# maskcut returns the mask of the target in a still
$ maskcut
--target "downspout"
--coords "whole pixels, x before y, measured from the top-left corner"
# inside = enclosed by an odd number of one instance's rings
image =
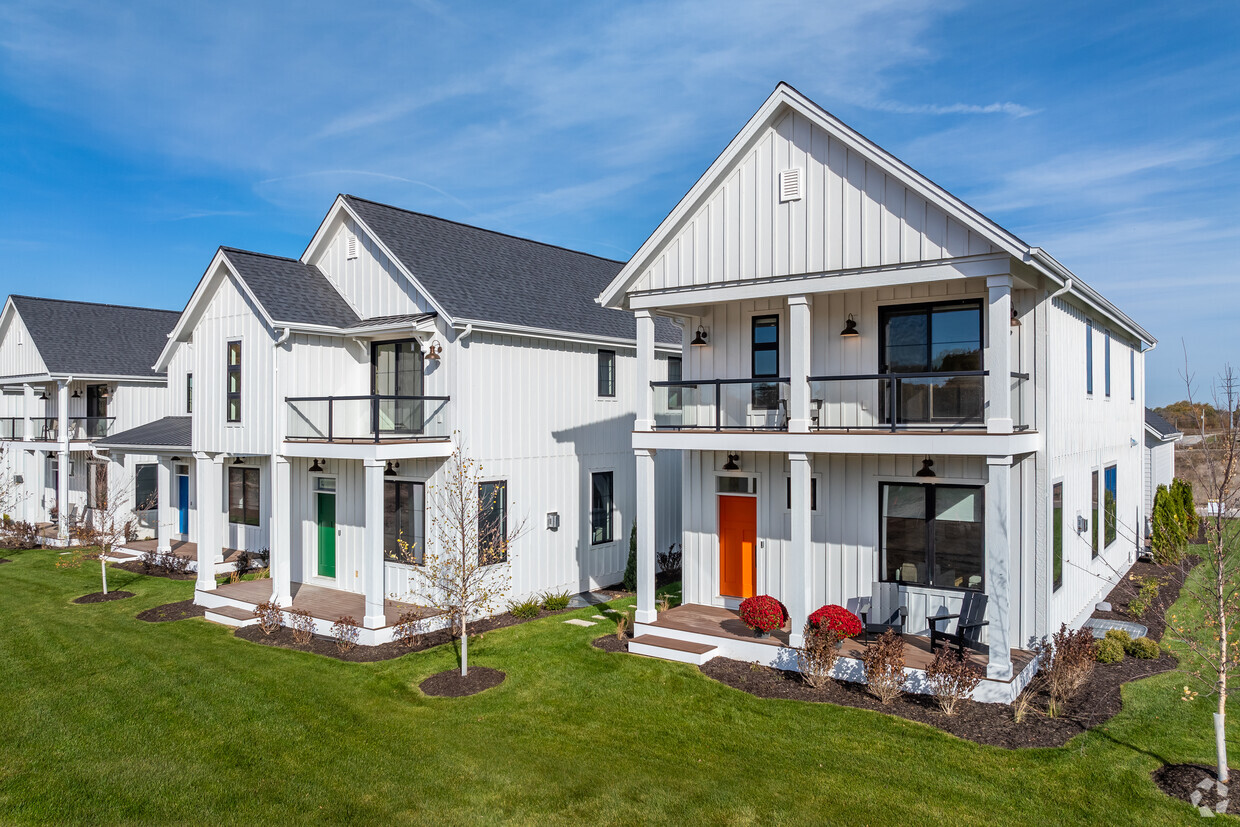
[[[473,331],[473,324],[469,322],[456,338],[456,342],[462,342],[470,337]]]
[[[1070,291],[1073,287],[1073,278],[1067,278],[1062,288],[1061,288],[1050,295],[1049,299],[1052,300],[1061,295]]]

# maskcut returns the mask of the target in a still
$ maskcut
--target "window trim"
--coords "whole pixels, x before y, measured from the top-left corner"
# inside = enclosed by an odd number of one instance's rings
[[[1096,559],[1100,551],[1099,536],[1100,498],[1101,479],[1099,470],[1095,468],[1091,472],[1092,509],[1091,518],[1091,560]]]
[[[247,465],[230,465],[228,469],[226,507],[229,525],[260,527],[262,523],[261,502],[261,473],[259,467]],[[241,474],[241,522],[233,521],[232,478],[235,471]],[[249,472],[253,472],[257,479],[257,490],[256,501],[253,506],[254,522],[250,522],[248,518],[250,507],[246,497],[246,477]]]
[[[600,348],[597,352],[597,373],[596,377],[597,383],[597,396],[602,399],[611,399],[616,397],[617,375],[617,358],[615,350]],[[606,361],[610,368],[606,377],[607,389],[604,388],[604,365]]]
[[[811,484],[811,513],[815,514],[819,512],[818,503],[818,484],[821,474],[811,474],[810,478]],[[791,474],[786,476],[786,488],[785,513],[791,513],[791,485],[792,479]]]
[[[508,524],[507,479],[479,480],[477,494],[479,501],[479,509],[478,514],[479,520],[478,533],[481,542],[483,513],[481,507],[482,487],[490,485],[499,486],[502,517],[501,531],[504,537],[507,537]],[[498,559],[487,562],[482,559],[482,550],[480,541],[478,551],[479,565],[492,565],[507,562],[509,557],[508,550],[505,543],[502,556]]]
[[[984,301],[980,298],[972,298],[925,302],[898,302],[879,305],[878,373],[884,373],[889,365],[887,357],[886,321],[891,314],[919,310],[927,312],[927,326],[926,363],[929,364],[930,351],[933,341],[932,310],[940,308],[948,309],[973,308],[978,311],[979,321],[979,356],[980,370],[986,370],[986,310]]]
[[[778,388],[776,388],[776,401],[774,406],[759,405],[759,385],[775,384],[780,375],[781,318],[779,313],[761,313],[750,316],[751,329],[750,352],[751,379],[755,380],[751,385],[751,404],[754,410],[778,410]],[[757,364],[758,353],[774,352],[775,358],[774,373],[758,373]],[[770,322],[774,322],[775,338],[774,343],[758,343],[755,338],[760,323],[765,326]]]
[[[1085,354],[1086,366],[1086,394],[1092,396],[1094,392],[1093,359],[1093,326],[1092,321],[1086,321],[1086,350]]]
[[[1118,462],[1104,466],[1102,480],[1102,505],[1103,527],[1102,535],[1103,549],[1107,550],[1119,540],[1118,529]],[[1112,496],[1109,507],[1106,498],[1107,492],[1111,492]],[[1113,480],[1115,486],[1113,492],[1109,486]],[[1108,533],[1112,536],[1108,539]]]
[[[193,373],[188,371],[185,375],[185,411],[187,415],[192,414],[193,410]]]
[[[1110,331],[1104,331],[1104,391],[1106,398],[1110,398],[1112,394],[1111,371],[1111,338]]]
[[[227,424],[241,424],[243,412],[242,405],[242,383],[243,379],[242,366],[244,352],[241,339],[230,339],[226,343],[225,420]],[[231,377],[235,373],[237,377],[235,392],[229,390],[231,383]],[[235,419],[231,417],[231,403],[235,398],[237,414]],[[237,364],[233,365],[231,361],[231,354],[234,346],[236,346],[237,358]]]
[[[110,481],[110,476],[107,462],[91,461],[87,463],[86,497],[86,508],[92,510],[107,510],[110,493],[109,487]],[[103,486],[102,497],[102,502],[100,502],[100,493],[97,487],[96,469],[102,469],[102,482]]]
[[[1135,362],[1136,348],[1130,348],[1130,401],[1135,401]]]
[[[384,481],[384,500],[386,506],[386,490],[388,485],[407,485],[420,487],[423,513],[421,548],[415,552],[413,560],[404,559],[398,556],[398,552],[394,551],[390,553],[386,547],[386,536],[387,532],[386,521],[388,513],[384,512],[385,523],[384,528],[385,547],[383,553],[384,562],[405,565],[424,566],[427,545],[426,528],[426,499],[425,495],[426,485],[425,481],[411,478],[397,477],[386,477]]]
[[[1052,483],[1051,513],[1052,531],[1051,529],[1052,553],[1051,557],[1052,567],[1052,593],[1058,592],[1063,587],[1064,519],[1064,483],[1062,479]],[[1056,544],[1056,528],[1058,528],[1058,541]],[[1055,514],[1057,509],[1059,513],[1057,522]],[[1056,561],[1058,565],[1058,573],[1056,577]],[[1058,510],[1055,503],[1058,496]]]
[[[158,477],[159,463],[136,463],[134,467],[134,508],[137,513],[141,514],[148,511],[157,511],[159,506],[158,499],[159,492]],[[154,505],[147,509],[142,508],[143,502],[139,495],[139,475],[144,472],[155,474],[152,489]]]
[[[590,546],[598,546],[614,543],[616,539],[615,473],[613,469],[604,469],[590,472],[589,482],[590,486]],[[595,509],[593,503],[595,488],[595,477],[604,475],[609,478],[609,484],[606,527],[606,535],[604,539],[595,539],[596,526],[594,521],[595,515]]]
[[[683,358],[679,356],[668,356],[667,361],[667,378],[669,382],[678,382],[683,381]],[[679,411],[683,409],[683,386],[669,385],[667,389],[668,393],[667,409]],[[673,362],[676,366],[675,377],[672,370]]]
[[[878,542],[877,547],[880,582],[889,582],[904,586],[941,591],[986,593],[987,579],[986,565],[987,561],[985,506],[986,486],[982,484],[942,484],[912,482],[906,479],[879,480],[878,497]],[[900,580],[890,580],[886,578],[884,532],[883,493],[884,487],[889,485],[916,486],[924,488],[928,501],[931,493],[943,488],[959,488],[976,490],[981,498],[983,518],[978,524],[981,531],[981,581],[977,588],[962,586],[946,586]],[[928,574],[933,571],[934,551],[934,536],[933,525],[936,518],[929,516],[924,521],[926,525],[926,570]],[[933,515],[934,509],[927,508],[927,515]]]

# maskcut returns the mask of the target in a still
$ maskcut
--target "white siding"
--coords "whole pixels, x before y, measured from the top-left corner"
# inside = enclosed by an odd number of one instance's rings
[[[0,377],[44,374],[48,370],[30,337],[28,330],[14,308],[0,331]]]
[[[318,266],[362,318],[378,317],[426,312],[433,309],[428,302],[399,270],[393,261],[387,257],[373,239],[350,218],[345,217],[334,222],[329,231],[331,239],[320,256],[308,262]],[[348,258],[347,242],[349,233],[356,234],[356,258]]]

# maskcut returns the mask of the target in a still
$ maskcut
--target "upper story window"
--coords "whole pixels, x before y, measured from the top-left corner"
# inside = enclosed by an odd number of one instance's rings
[[[678,382],[683,381],[683,369],[681,357],[669,357],[667,368],[667,378],[669,382]],[[673,385],[668,387],[668,409],[673,410],[680,410],[683,404],[682,399],[682,387]]]
[[[751,375],[753,379],[777,378],[779,374],[779,315],[765,315],[752,317],[751,363]],[[779,401],[779,384],[774,382],[752,384],[752,404],[755,409],[764,410],[777,410]]]
[[[424,377],[424,359],[420,344],[414,339],[390,342],[377,342],[372,344],[372,393],[376,395],[372,415],[377,419],[373,424],[380,434],[423,434],[426,415],[423,397]]]
[[[187,373],[185,384],[185,410],[186,414],[191,414],[193,409],[193,373]]]
[[[1135,401],[1135,348],[1130,350],[1130,400]]]
[[[616,354],[614,350],[598,350],[597,387],[599,397],[616,397]]]
[[[888,306],[880,309],[880,329],[879,372],[896,374],[955,373],[983,370],[983,309],[981,300]],[[902,422],[926,422],[935,420],[968,421],[983,418],[985,378],[977,375],[895,379],[889,381],[896,382],[896,418]],[[880,401],[884,421],[891,422],[889,389],[884,386]]]
[[[242,354],[240,341],[231,341],[227,343],[226,408],[226,421],[232,423],[239,423],[241,419],[241,362]]]
[[[1086,329],[1085,351],[1086,371],[1086,388],[1087,394],[1093,394],[1093,327],[1092,322],[1086,322]]]
[[[1109,398],[1111,395],[1111,337],[1109,331],[1104,331],[1104,390],[1105,396]]]

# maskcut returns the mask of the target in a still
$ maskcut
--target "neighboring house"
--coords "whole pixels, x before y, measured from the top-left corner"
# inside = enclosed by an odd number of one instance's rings
[[[639,537],[637,634],[658,636],[639,651],[695,662],[719,654],[789,666],[809,612],[827,603],[856,609],[886,582],[908,612],[907,633],[926,634],[929,617],[986,599],[987,678],[976,697],[1009,701],[1032,673],[1027,645],[1064,624],[1079,625],[1133,561],[1144,510],[1141,489],[1144,359],[1151,335],[1042,250],[1026,244],[837,120],[788,85],[780,85],[598,298],[604,306],[633,311],[638,330],[636,453]],[[669,454],[682,460],[684,605],[658,617],[654,601],[654,553],[664,532],[655,505],[678,492],[662,488],[654,464]],[[738,634],[735,610],[742,598],[763,592],[779,598],[789,610],[791,633],[762,643]],[[687,330],[681,381],[660,381],[654,323],[666,316]]]
[[[153,365],[167,376],[173,404],[169,418],[111,439],[109,448],[159,456],[160,535],[196,543],[199,577],[195,598],[217,620],[239,623],[256,603],[271,597],[283,605],[307,605],[326,626],[346,612],[364,624],[364,643],[390,638],[391,600],[410,599],[412,561],[399,558],[397,537],[413,544],[415,556],[433,542],[433,487],[444,480],[445,462],[458,446],[484,468],[483,496],[495,499],[494,519],[527,528],[509,549],[512,598],[551,590],[577,592],[618,582],[627,563],[629,526],[634,519],[635,324],[631,314],[600,307],[593,299],[621,270],[621,263],[350,197],[339,196],[299,260],[220,247]],[[217,587],[213,576],[232,549],[268,552],[272,579]],[[648,343],[656,377],[664,380],[681,351],[682,331],[664,321]],[[679,496],[660,504],[660,544],[680,539]],[[663,462],[661,484],[678,486],[680,466]]]
[[[114,432],[140,426],[164,415],[168,401],[166,374],[153,367],[178,316],[177,312],[10,295],[0,316],[0,439],[10,440],[10,473],[21,480],[21,497],[13,517],[33,523],[53,523],[57,540],[67,542],[72,522],[90,518],[92,510],[117,491],[152,505],[153,469],[140,454],[130,456],[127,466],[116,470],[97,449],[98,443]],[[138,515],[151,531],[154,527],[153,509]]]
[[[1175,443],[1180,441],[1183,435],[1177,428],[1153,410],[1146,408],[1144,414],[1145,428],[1143,458],[1144,480],[1143,490],[1144,494],[1143,503],[1145,537],[1149,536],[1155,494],[1159,485],[1170,485],[1175,475]]]

